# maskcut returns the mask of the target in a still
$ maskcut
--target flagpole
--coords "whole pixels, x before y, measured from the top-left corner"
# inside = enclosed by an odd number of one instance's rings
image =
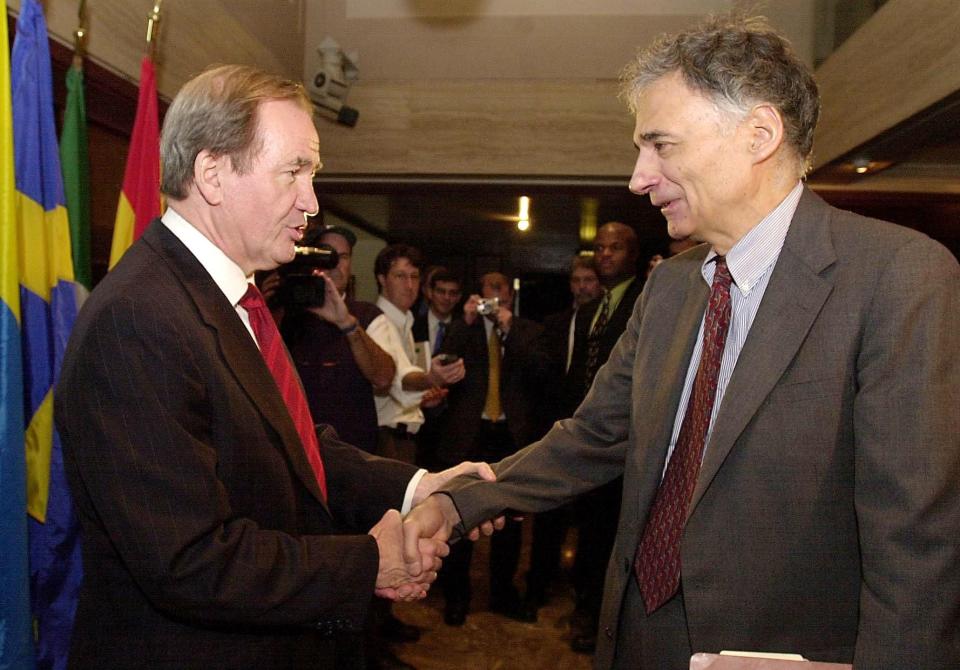
[[[116,216],[108,269],[112,269],[127,249],[140,235],[153,219],[161,215],[158,106],[154,62],[154,56],[158,39],[162,0],[156,0],[147,18],[146,49],[142,60],[137,108]]]
[[[74,54],[72,63],[73,67],[79,70],[83,70],[83,60],[85,56],[85,45],[87,33],[86,24],[86,0],[80,0],[78,11],[78,25],[74,33]]]
[[[71,66],[66,73],[65,82],[67,91],[60,142],[60,153],[68,217],[70,225],[74,274],[77,285],[77,305],[81,307],[93,285],[90,251],[90,231],[91,227],[89,155],[83,74],[84,70],[85,46],[87,34],[86,0],[80,0],[78,12],[78,24],[74,34],[74,54]]]
[[[161,17],[161,10],[162,0],[156,0],[156,1],[151,11],[148,15],[148,19],[146,36],[147,54],[151,59],[155,61],[156,44],[158,39]]]

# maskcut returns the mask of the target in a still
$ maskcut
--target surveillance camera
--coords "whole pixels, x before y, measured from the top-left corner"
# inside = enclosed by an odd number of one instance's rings
[[[307,83],[307,89],[318,113],[350,127],[356,126],[359,115],[359,110],[344,104],[350,87],[359,77],[357,64],[358,57],[356,53],[345,54],[337,42],[327,36],[316,49],[316,58],[309,71],[315,73]]]

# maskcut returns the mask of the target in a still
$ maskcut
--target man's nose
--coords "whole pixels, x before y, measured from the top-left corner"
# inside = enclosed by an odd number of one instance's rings
[[[651,156],[652,152],[642,148],[639,152],[629,184],[630,191],[638,195],[642,195],[647,193],[658,183],[660,176],[656,163]]]
[[[305,178],[301,181],[300,190],[298,197],[298,204],[300,209],[312,216],[319,213],[319,204],[314,190],[312,178]]]

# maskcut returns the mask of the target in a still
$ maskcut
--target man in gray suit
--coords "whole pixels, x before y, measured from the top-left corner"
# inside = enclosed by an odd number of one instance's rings
[[[832,208],[802,185],[819,110],[817,84],[783,39],[761,20],[720,17],[678,35],[663,37],[641,54],[624,75],[623,93],[635,114],[638,157],[629,187],[661,208],[673,238],[691,237],[704,243],[663,263],[653,272],[620,339],[580,407],[539,441],[496,465],[496,484],[467,479],[413,511],[405,523],[425,531],[475,522],[505,509],[540,512],[623,474],[624,490],[618,534],[607,571],[596,668],[686,669],[691,652],[731,649],[795,652],[815,660],[853,663],[855,668],[960,668],[960,267],[948,251],[920,233]]]

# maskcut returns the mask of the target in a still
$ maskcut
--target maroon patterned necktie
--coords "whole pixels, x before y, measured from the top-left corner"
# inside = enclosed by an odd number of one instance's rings
[[[720,367],[731,314],[729,289],[732,280],[724,258],[718,255],[704,324],[702,353],[675,448],[657,493],[635,557],[634,568],[647,614],[654,612],[678,591],[680,580],[680,542],[689,505],[696,485],[716,394]]]
[[[274,378],[300,437],[303,447],[324,499],[327,498],[325,472],[319,449],[319,444],[314,424],[302,387],[293,367],[276,325],[260,291],[253,284],[249,284],[246,292],[238,303],[247,311],[252,329],[260,346],[260,350],[270,371]]]

